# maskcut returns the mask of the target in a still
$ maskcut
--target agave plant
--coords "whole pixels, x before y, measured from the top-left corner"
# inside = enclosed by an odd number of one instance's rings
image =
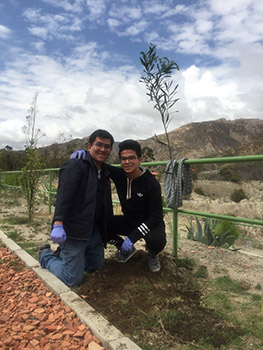
[[[205,219],[203,227],[198,218],[196,216],[196,232],[193,225],[192,218],[191,219],[189,225],[186,225],[187,231],[187,238],[193,240],[197,241],[210,246],[222,247],[226,249],[233,245],[235,241],[239,236],[239,232],[236,226],[232,223],[226,220],[216,220],[208,218]]]
[[[229,221],[225,220],[221,220],[219,221],[218,221],[214,229],[214,240],[213,245],[215,246],[219,246],[224,248],[228,248],[233,245],[235,241],[239,236],[239,232],[237,228],[234,224]]]

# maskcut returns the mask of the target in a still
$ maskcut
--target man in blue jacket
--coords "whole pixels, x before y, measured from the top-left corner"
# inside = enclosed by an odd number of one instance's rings
[[[157,272],[162,268],[158,258],[158,253],[164,249],[166,242],[165,225],[163,219],[162,201],[160,184],[150,172],[141,166],[142,158],[141,146],[137,141],[129,139],[124,141],[119,144],[119,156],[122,169],[113,166],[107,165],[110,175],[116,186],[122,209],[123,215],[117,215],[112,217],[109,227],[109,236],[108,241],[116,246],[118,250],[117,257],[117,261],[126,263],[136,252],[134,245],[142,237],[145,241],[149,256],[149,261],[148,263],[150,271]],[[85,157],[85,151],[77,150],[71,157]],[[120,236],[126,236],[125,240]]]
[[[42,267],[46,268],[68,285],[71,286],[80,284],[83,278],[84,270],[95,271],[101,267],[104,261],[104,247],[106,247],[108,222],[112,214],[112,205],[110,187],[110,183],[108,179],[109,172],[104,162],[110,154],[114,140],[111,134],[105,130],[99,129],[90,135],[88,146],[88,152],[85,159],[72,159],[62,166],[60,170],[56,204],[51,234],[52,241],[60,244],[60,253],[59,257],[50,249],[50,245],[46,244],[40,248],[39,256],[39,260]]]

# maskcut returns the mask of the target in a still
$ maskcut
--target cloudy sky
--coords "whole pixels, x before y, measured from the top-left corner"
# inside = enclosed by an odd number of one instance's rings
[[[224,118],[232,120],[239,118],[263,118],[263,2],[258,0],[74,0],[0,0],[0,148],[10,145],[15,149],[24,149],[25,137],[22,131],[34,95],[38,93],[37,127],[44,135],[38,141],[39,146],[87,136],[96,128],[104,128],[111,132],[117,141],[127,138],[143,139],[164,132],[160,117],[148,100],[144,84],[139,82],[143,71],[139,58],[141,51],[147,51],[150,43],[155,43],[159,57],[165,56],[177,62],[181,70],[173,75],[174,84],[179,84],[177,96],[180,100],[176,103],[174,116],[169,131],[187,123]]]

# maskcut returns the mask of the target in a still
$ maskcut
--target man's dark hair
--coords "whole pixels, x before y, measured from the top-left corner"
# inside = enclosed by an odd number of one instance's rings
[[[135,151],[138,157],[140,158],[142,155],[141,147],[139,143],[137,141],[130,139],[129,139],[122,141],[119,145],[119,157],[121,156],[121,152],[125,150],[131,150]]]
[[[101,138],[105,138],[110,139],[111,143],[111,147],[113,146],[114,140],[113,136],[107,131],[102,129],[97,129],[99,130],[95,130],[89,137],[89,143],[92,145],[97,137]]]

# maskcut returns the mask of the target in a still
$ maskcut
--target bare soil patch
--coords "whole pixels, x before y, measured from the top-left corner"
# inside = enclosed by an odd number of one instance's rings
[[[104,267],[92,275],[86,276],[85,282],[76,290],[87,302],[104,315],[125,334],[133,337],[137,343],[145,349],[180,349],[180,345],[199,342],[203,339],[209,339],[209,344],[215,349],[227,344],[234,339],[240,337],[243,333],[241,328],[231,324],[217,314],[214,310],[202,305],[203,292],[195,284],[196,280],[193,276],[194,267],[186,261],[180,259],[178,268],[176,270],[176,259],[165,252],[160,255],[162,267],[161,271],[157,273],[151,273],[148,269],[148,255],[141,249],[132,259],[125,264],[118,263],[112,258],[107,259]]]

